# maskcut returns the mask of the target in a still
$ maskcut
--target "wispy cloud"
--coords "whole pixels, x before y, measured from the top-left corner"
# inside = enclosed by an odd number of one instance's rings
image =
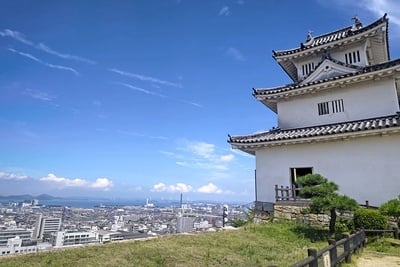
[[[181,99],[177,99],[178,101],[183,103],[187,104],[200,108],[204,108],[204,106],[198,103],[185,100]]]
[[[232,47],[229,47],[226,51],[226,55],[227,55],[233,59],[237,61],[245,61],[246,59],[242,53],[241,51],[236,48]]]
[[[167,156],[171,157],[175,159],[175,164],[184,167],[199,169],[211,170],[218,171],[226,171],[229,169],[229,165],[235,158],[233,154],[229,153],[230,154],[222,153],[217,151],[217,147],[213,144],[205,142],[191,141],[184,140],[180,142],[179,147],[176,152],[162,151],[161,153]]]
[[[229,7],[227,6],[223,6],[220,10],[218,14],[220,16],[227,16],[231,15],[231,12]]]
[[[92,60],[88,59],[78,56],[67,54],[61,53],[54,50],[42,43],[39,43],[36,47],[36,48],[45,52],[49,54],[54,55],[61,58],[66,59],[84,62],[90,64],[96,64],[96,62]]]
[[[23,91],[23,94],[28,96],[32,98],[44,101],[51,101],[55,99],[55,96],[49,95],[48,93],[41,91],[28,88]]]
[[[164,136],[157,136],[147,135],[135,132],[123,130],[118,129],[117,132],[117,133],[130,136],[138,137],[142,137],[152,139],[167,140],[168,138]]]
[[[27,45],[33,46],[34,44],[30,40],[26,39],[26,37],[21,33],[16,31],[8,30],[10,29],[6,29],[2,31],[0,31],[0,36],[5,37],[10,37],[18,41]]]
[[[340,0],[336,0],[334,5],[332,5],[331,1],[325,0],[318,0],[318,3],[326,7],[332,8],[336,8],[346,10],[355,10],[356,13],[353,15],[358,15],[363,23],[363,13],[367,12],[371,14],[375,17],[380,17],[387,13],[390,20],[391,25],[394,25],[396,32],[400,32],[400,1],[396,0],[362,0],[356,1]]]
[[[8,180],[24,180],[28,178],[28,176],[20,174],[15,173],[7,172],[0,171],[0,181],[1,179]]]
[[[176,101],[193,106],[197,107],[198,108],[203,108],[203,105],[193,102],[187,100],[169,97],[166,95],[158,93],[139,87],[126,83],[113,81],[112,84],[120,85],[130,89],[136,91],[146,94],[162,98],[167,98]]]
[[[360,2],[359,0],[359,5],[363,8],[376,15],[377,16],[382,16],[384,13],[388,13],[391,23],[395,24],[398,28],[400,25],[400,1],[396,0],[361,0]]]
[[[6,30],[0,31],[0,36],[5,37],[9,37],[24,44],[31,46],[37,49],[52,55],[65,59],[78,61],[83,62],[90,64],[95,64],[97,63],[93,60],[92,60],[78,56],[73,55],[59,52],[52,49],[48,46],[43,43],[40,43],[36,44],[30,40],[27,39],[24,34],[17,31],[12,30],[8,29],[4,29]]]
[[[88,181],[84,179],[76,178],[75,179],[60,177],[58,177],[54,174],[50,173],[45,177],[43,177],[39,179],[41,181],[55,184],[62,188],[67,187],[91,188],[95,189],[99,189],[104,191],[108,191],[113,185],[113,182],[107,178],[98,178],[94,181]]]
[[[161,85],[165,85],[168,86],[181,88],[183,87],[181,84],[168,81],[162,80],[161,79],[143,75],[142,74],[132,73],[121,70],[114,68],[110,68],[109,71],[116,73],[120,75],[125,76],[139,80],[153,83]]]
[[[79,76],[79,72],[74,69],[70,67],[59,65],[52,64],[44,61],[28,53],[21,52],[11,48],[8,48],[9,51],[20,55],[21,56],[28,58],[34,61],[50,68],[62,70],[71,72],[76,75]]]
[[[127,83],[117,82],[111,82],[114,84],[123,86],[133,90],[136,91],[146,94],[155,96],[163,98],[166,98],[166,96],[162,94],[157,93],[143,88],[132,85]]]

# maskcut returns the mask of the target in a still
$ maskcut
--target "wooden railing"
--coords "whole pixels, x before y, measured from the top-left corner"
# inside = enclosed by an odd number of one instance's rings
[[[399,230],[396,226],[391,230],[360,230],[355,233],[351,235],[348,235],[344,238],[338,241],[332,239],[328,240],[329,245],[318,252],[316,249],[308,248],[308,257],[290,266],[293,267],[302,267],[309,266],[307,267],[330,266],[338,266],[343,261],[347,263],[351,262],[351,255],[359,252],[362,248],[366,246],[366,233],[377,233],[375,234],[393,233],[393,237],[396,239],[399,239]]]
[[[281,185],[280,187],[277,185],[275,185],[275,198],[276,202],[283,201],[294,201],[301,200],[300,195],[299,197],[300,188],[296,188],[295,185],[285,187]]]
[[[351,255],[366,246],[366,235],[364,230],[361,230],[351,235],[348,235],[344,238],[338,241],[332,240],[334,239],[328,241],[329,245],[318,252],[317,250],[312,248],[308,249],[308,257],[290,266],[292,267],[303,267],[307,266],[311,267],[326,266],[339,266],[340,263],[344,261],[348,264],[351,260]]]

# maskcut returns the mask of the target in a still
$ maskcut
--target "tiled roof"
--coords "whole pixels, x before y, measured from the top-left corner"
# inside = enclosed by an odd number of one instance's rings
[[[229,136],[228,142],[232,145],[251,145],[253,144],[294,140],[311,138],[316,137],[330,136],[349,133],[364,132],[388,128],[400,127],[400,113],[395,114],[395,115],[348,122],[337,123],[333,124],[317,126],[283,130],[278,128],[274,128],[266,132],[241,136]]]
[[[305,87],[312,85],[324,83],[325,82],[337,80],[348,77],[360,75],[362,74],[380,70],[389,68],[395,66],[400,65],[400,58],[391,61],[362,68],[358,71],[353,73],[349,73],[342,75],[321,80],[309,82],[304,84],[294,83],[278,87],[272,88],[266,88],[252,89],[254,90],[253,94],[254,96],[275,94],[289,91]]]
[[[314,37],[313,40],[305,44],[301,43],[299,48],[289,49],[290,50],[273,51],[273,55],[276,59],[276,57],[288,55],[312,48],[342,39],[345,39],[346,37],[353,36],[357,34],[362,33],[371,29],[375,27],[380,24],[388,21],[387,17],[386,19],[387,13],[383,17],[369,25],[364,27],[362,27],[356,30],[352,30],[352,26],[347,27],[339,30],[322,35]]]

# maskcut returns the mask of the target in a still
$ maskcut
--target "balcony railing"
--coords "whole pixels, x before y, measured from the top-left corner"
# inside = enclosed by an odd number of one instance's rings
[[[299,194],[300,190],[300,188],[296,188],[295,185],[290,186],[281,186],[275,185],[275,201],[278,202],[283,202],[281,201],[288,202],[295,201],[308,202],[309,200],[301,198]]]

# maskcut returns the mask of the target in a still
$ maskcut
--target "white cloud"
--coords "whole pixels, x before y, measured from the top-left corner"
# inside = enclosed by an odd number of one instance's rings
[[[210,143],[198,141],[190,141],[184,140],[181,141],[183,146],[178,149],[187,153],[173,154],[176,159],[179,159],[175,163],[180,166],[185,167],[189,167],[199,169],[216,170],[221,171],[225,171],[229,169],[229,163],[234,160],[234,154],[222,154],[218,151],[216,146]]]
[[[389,18],[391,23],[392,23],[399,27],[400,25],[400,2],[397,0],[362,0],[358,2],[360,6],[377,16],[383,16],[383,14],[388,13]]]
[[[174,185],[170,185],[168,186],[165,184],[161,182],[159,183],[152,186],[154,187],[150,190],[153,192],[160,192],[179,193],[185,193],[190,192],[193,190],[192,186],[182,183],[178,183]]]
[[[188,142],[187,148],[190,152],[194,153],[194,154],[204,158],[210,158],[214,156],[215,149],[215,145],[213,144],[202,142],[190,142],[189,144]]]
[[[175,87],[182,88],[182,86],[181,84],[163,80],[156,78],[148,76],[146,76],[141,74],[131,73],[114,68],[110,68],[109,71],[125,76],[129,77],[143,81],[149,82],[157,84]]]
[[[117,132],[117,133],[131,136],[142,137],[152,139],[167,140],[168,138],[164,136],[159,136],[147,135],[135,132],[123,130],[118,129]]]
[[[14,173],[6,172],[4,172],[0,171],[0,179],[9,180],[23,180],[28,178],[28,176]]]
[[[161,94],[156,93],[148,90],[125,83],[119,82],[112,82],[112,83],[126,87],[135,91],[136,91],[150,95],[157,96],[157,97],[166,98],[166,96]]]
[[[223,6],[220,10],[218,14],[220,16],[227,16],[231,15],[231,12],[229,7],[227,6]]]
[[[54,50],[42,43],[40,43],[35,47],[38,49],[43,51],[47,53],[64,59],[68,59],[72,60],[79,61],[91,64],[96,64],[96,62],[92,60],[77,56],[68,54],[61,53]]]
[[[97,178],[96,181],[91,184],[90,183],[90,187],[98,189],[104,189],[102,190],[107,191],[113,186],[113,182],[107,178]]]
[[[209,184],[202,186],[196,190],[200,193],[215,194],[221,194],[223,191],[217,187],[217,186],[212,183],[209,183]]]
[[[17,31],[15,31],[8,29],[4,29],[6,30],[0,31],[0,36],[5,37],[10,37],[20,42],[25,44],[36,48],[37,49],[52,55],[65,59],[79,61],[91,64],[96,64],[96,62],[92,60],[77,56],[68,54],[61,53],[54,50],[42,43],[36,44],[25,37],[25,35]]]
[[[226,154],[228,155],[224,155],[220,157],[220,161],[225,162],[229,162],[233,160],[234,159],[234,155],[232,154]]]
[[[21,52],[11,48],[7,49],[11,52],[15,53],[39,63],[48,67],[51,68],[63,70],[71,72],[76,75],[79,76],[79,72],[74,69],[73,68],[60,65],[57,65],[53,64],[43,61],[36,57],[28,53]]]
[[[17,31],[13,31],[8,29],[3,30],[5,31],[0,31],[0,36],[5,37],[10,37],[22,43],[32,46],[33,44],[32,42],[27,39],[26,38],[23,34]]]
[[[52,183],[56,184],[61,187],[75,187],[88,188],[101,189],[105,191],[109,190],[113,185],[113,182],[107,178],[97,178],[96,181],[92,182],[88,181],[84,179],[77,178],[73,179],[61,177],[57,177],[54,173],[50,173],[45,177],[40,178],[40,181]]]
[[[244,61],[246,60],[244,56],[241,51],[240,52],[237,48],[231,47],[226,50],[226,54],[233,59],[237,61]]]
[[[32,89],[28,88],[23,91],[23,94],[27,95],[35,99],[38,99],[44,101],[51,101],[55,99],[55,97],[48,94],[42,91]]]
[[[45,177],[40,178],[40,181],[51,182],[56,183],[62,185],[66,187],[81,187],[86,185],[87,183],[85,180],[77,178],[75,179],[71,179],[60,177],[58,177],[54,174],[50,173]]]
[[[330,8],[334,7],[345,10],[355,10],[356,14],[364,24],[363,17],[364,17],[362,13],[367,12],[371,14],[375,17],[380,17],[387,13],[391,24],[395,26],[396,32],[400,32],[400,1],[396,0],[362,0],[356,1],[340,0],[336,0],[333,6],[331,1],[323,0],[318,0],[319,3],[324,6]]]

